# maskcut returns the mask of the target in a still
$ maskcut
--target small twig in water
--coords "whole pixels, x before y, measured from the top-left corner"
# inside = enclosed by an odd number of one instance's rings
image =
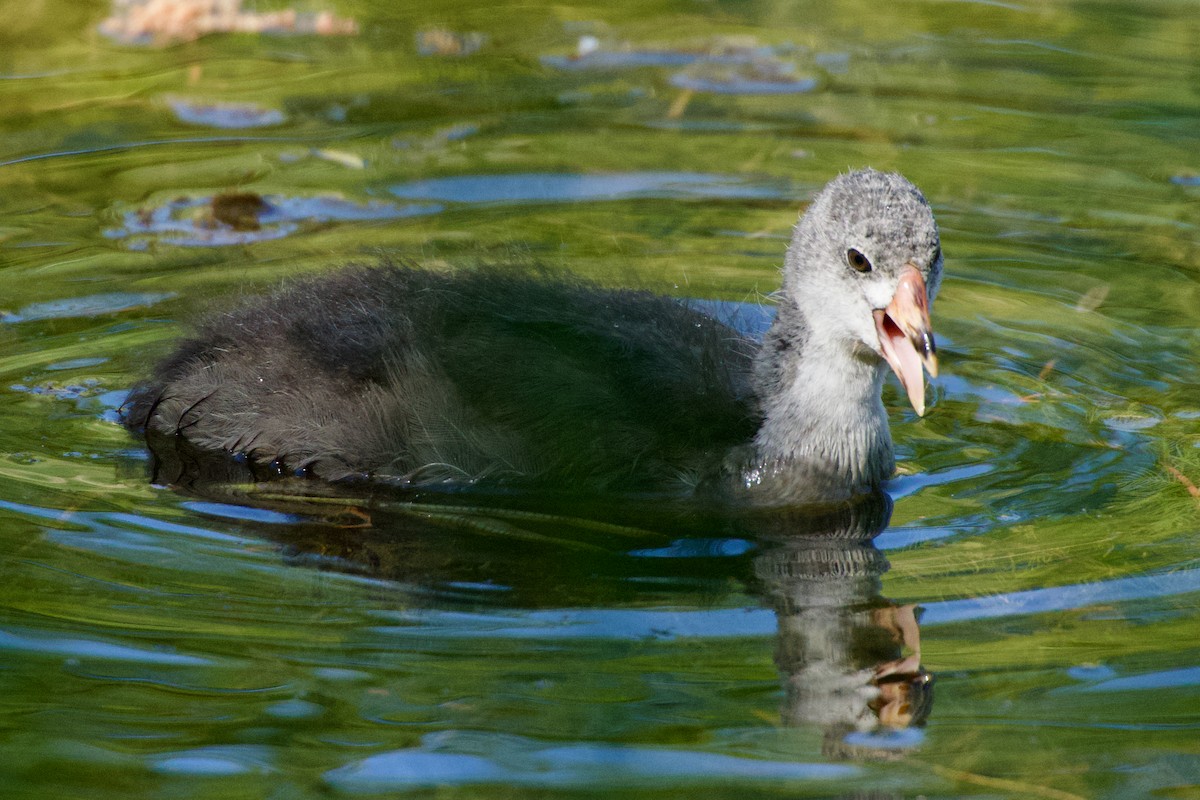
[[[1200,505],[1200,489],[1185,475],[1180,470],[1169,464],[1165,464],[1164,469],[1168,472],[1179,482],[1184,486],[1198,505]]]
[[[684,89],[675,99],[672,103],[666,115],[668,119],[675,120],[681,118],[694,95],[694,91],[690,89]]]
[[[1014,792],[1022,796],[1033,796],[1047,798],[1051,800],[1087,800],[1082,796],[1068,792],[1015,780],[997,778],[936,765],[930,765],[933,772],[942,776],[963,782],[986,787]]]

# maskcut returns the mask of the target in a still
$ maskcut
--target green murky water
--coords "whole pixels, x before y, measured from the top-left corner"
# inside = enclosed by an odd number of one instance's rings
[[[7,797],[642,796],[1200,798],[1200,506],[1185,482],[1200,483],[1199,14],[1188,2],[968,3],[624,2],[599,5],[337,2],[360,31],[351,37],[222,35],[162,46],[118,43],[99,33],[103,2],[6,3],[0,50],[0,777]],[[487,497],[469,509],[345,506],[189,495],[150,485],[141,447],[113,422],[123,393],[195,309],[300,273],[384,255],[446,267],[514,257],[685,297],[750,302],[771,291],[796,210],[833,173],[862,164],[903,171],[927,192],[941,223],[948,271],[935,316],[945,355],[932,412],[918,421],[893,386],[887,395],[902,467],[889,526],[868,546],[880,513],[825,522],[842,536],[805,537],[814,522],[712,519],[678,508],[514,508]],[[212,218],[213,195],[254,192],[267,202],[250,220]]]

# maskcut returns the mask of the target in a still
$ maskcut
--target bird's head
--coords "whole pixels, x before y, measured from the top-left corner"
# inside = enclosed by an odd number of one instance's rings
[[[889,364],[902,383],[916,412],[925,413],[923,367],[936,377],[937,360],[929,309],[940,284],[943,263],[938,230],[928,203],[918,189],[901,175],[866,169],[840,176],[826,185],[797,224],[785,267],[784,287],[787,297],[801,309],[813,335],[828,344],[844,344],[860,357]]]

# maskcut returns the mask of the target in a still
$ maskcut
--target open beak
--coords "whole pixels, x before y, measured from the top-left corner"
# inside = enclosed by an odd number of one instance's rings
[[[922,364],[932,378],[937,376],[936,350],[929,313],[929,304],[926,285],[919,269],[910,263],[903,268],[894,297],[886,309],[873,312],[882,355],[899,378],[914,409],[923,416],[925,409],[925,391]]]

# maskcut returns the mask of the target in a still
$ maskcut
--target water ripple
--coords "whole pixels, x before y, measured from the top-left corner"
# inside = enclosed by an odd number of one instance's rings
[[[152,293],[114,292],[66,298],[27,305],[15,312],[0,312],[0,323],[12,324],[25,322],[75,318],[85,318],[119,313],[136,308],[154,305],[175,296],[174,293]]]
[[[784,185],[752,182],[738,176],[682,172],[630,172],[626,173],[527,173],[484,175],[463,175],[412,182],[393,186],[390,191],[399,198],[462,203],[494,204],[509,203],[544,203],[651,198],[691,199],[697,198],[748,199],[781,199],[791,196]]]
[[[1098,692],[1141,690],[1157,690],[1200,686],[1200,667],[1187,667],[1178,669],[1155,672],[1110,679],[1091,686],[1083,687],[1081,691]]]
[[[862,774],[858,766],[756,759],[692,750],[596,744],[572,744],[546,747],[533,740],[516,737],[463,736],[450,732],[423,738],[421,747],[379,753],[327,772],[324,779],[338,789],[357,792],[381,792],[417,786],[463,785],[502,782],[541,787],[594,786],[598,783],[615,781],[625,784],[708,782],[715,780],[761,781],[816,781],[843,780]],[[451,748],[484,752],[445,752]]]
[[[0,650],[58,655],[76,659],[89,658],[149,664],[188,666],[207,666],[213,663],[210,659],[176,653],[148,650],[91,639],[78,638],[32,637],[0,630]]]
[[[769,609],[737,608],[706,610],[637,609],[563,609],[528,611],[511,610],[502,614],[449,612],[430,609],[378,613],[402,624],[373,628],[375,632],[387,637],[461,639],[484,639],[488,638],[564,640],[573,639],[652,640],[703,639],[774,636],[777,626],[775,613]],[[1156,574],[923,604],[922,628],[952,623],[1082,609],[1092,606],[1200,592],[1200,569]]]

